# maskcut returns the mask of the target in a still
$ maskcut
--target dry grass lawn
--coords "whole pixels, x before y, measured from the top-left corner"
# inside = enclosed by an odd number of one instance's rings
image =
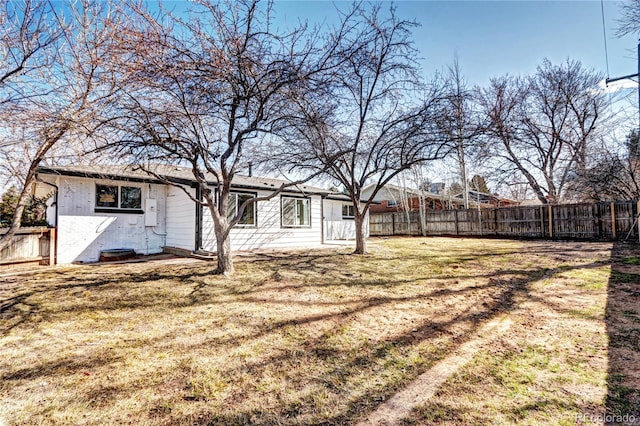
[[[512,327],[483,344],[470,362],[457,370],[430,399],[416,406],[403,424],[591,424],[606,415],[635,415],[640,423],[640,253],[639,246],[603,243],[530,242],[439,238],[374,239],[369,256],[351,256],[348,248],[289,252],[267,252],[236,260],[237,274],[231,280],[212,275],[213,263],[141,263],[55,268],[27,274],[0,276],[0,424],[133,424],[137,425],[294,424],[350,424],[363,420],[382,403],[470,339],[487,321],[508,316]]]

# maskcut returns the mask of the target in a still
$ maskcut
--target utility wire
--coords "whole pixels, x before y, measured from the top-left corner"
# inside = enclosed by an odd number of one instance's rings
[[[605,54],[606,68],[607,76],[607,80],[610,76],[609,70],[608,51],[607,45],[606,30],[605,24],[604,5],[604,0],[600,0],[601,6],[602,25],[603,31],[603,35]]]

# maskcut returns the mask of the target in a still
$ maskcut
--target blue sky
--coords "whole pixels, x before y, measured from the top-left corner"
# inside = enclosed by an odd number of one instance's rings
[[[585,1],[421,1],[395,1],[400,18],[416,20],[421,26],[414,29],[414,41],[423,59],[422,64],[424,76],[428,79],[433,73],[446,69],[456,54],[464,76],[471,85],[486,85],[491,77],[507,74],[516,75],[533,74],[545,57],[555,64],[571,59],[581,61],[584,66],[594,69],[606,77],[607,71],[600,0]],[[620,2],[603,1],[610,77],[616,77],[637,73],[637,36],[616,37],[617,20],[620,16]],[[275,9],[278,16],[289,19],[302,18],[314,22],[335,19],[335,5],[346,10],[351,2],[341,1],[336,2],[315,0],[275,0]],[[636,125],[638,112],[637,87],[634,82],[628,80],[618,83],[628,86],[614,97],[620,115],[625,114],[628,125]],[[427,167],[426,174],[449,183],[460,180],[455,167],[445,164],[435,163]],[[470,164],[470,175],[479,172]],[[623,129],[621,135],[627,134]]]
[[[427,77],[451,64],[456,53],[463,72],[470,83],[482,85],[487,83],[490,77],[506,74],[532,74],[545,57],[557,64],[569,58],[580,60],[585,66],[594,68],[606,75],[606,63],[602,23],[601,2],[597,1],[395,1],[398,13],[403,19],[414,19],[421,25],[414,30],[414,39],[423,59],[423,71]],[[637,39],[634,35],[621,38],[615,36],[620,2],[604,1],[604,9],[610,76],[615,77],[637,72]],[[276,0],[275,7],[277,14],[290,20],[300,18],[315,22],[325,19],[330,21],[335,16],[334,7],[349,8],[349,2],[302,0],[294,1]]]

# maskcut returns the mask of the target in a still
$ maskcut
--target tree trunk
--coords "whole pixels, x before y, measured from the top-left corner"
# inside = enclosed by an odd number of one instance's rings
[[[426,199],[420,193],[419,198],[419,207],[420,227],[420,231],[422,236],[426,236],[427,235],[426,228]]]
[[[466,162],[465,158],[464,149],[461,141],[458,141],[457,148],[457,152],[461,178],[462,182],[463,190],[463,200],[465,209],[469,209],[469,184],[467,179]]]
[[[230,236],[228,230],[228,225],[220,223],[215,225],[214,228],[216,236],[217,256],[217,265],[216,274],[220,274],[228,277],[234,273],[234,268],[232,256]]]
[[[367,254],[366,239],[364,233],[364,219],[367,213],[361,213],[356,210],[354,215],[355,229],[356,245],[355,249],[354,254]]]

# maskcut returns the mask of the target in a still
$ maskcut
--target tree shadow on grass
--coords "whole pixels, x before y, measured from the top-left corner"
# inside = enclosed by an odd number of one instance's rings
[[[119,307],[143,308],[176,305],[185,307],[201,304],[224,304],[226,300],[216,300],[220,294],[237,296],[233,302],[250,305],[263,303],[268,306],[291,305],[300,308],[293,317],[282,317],[265,327],[250,327],[244,335],[200,342],[195,346],[181,346],[181,350],[198,352],[207,348],[216,351],[232,351],[237,346],[253,342],[290,328],[315,325],[328,320],[333,322],[332,329],[318,337],[305,336],[298,347],[290,347],[266,356],[255,362],[246,362],[238,366],[221,366],[221,374],[232,380],[237,377],[259,377],[272,366],[290,380],[303,382],[295,386],[316,385],[335,397],[344,401],[342,409],[328,415],[318,414],[323,408],[318,394],[301,392],[300,397],[290,400],[285,398],[276,404],[265,404],[257,408],[242,406],[244,389],[236,389],[230,399],[234,404],[223,411],[202,409],[190,417],[172,417],[170,406],[149,407],[149,416],[163,423],[192,424],[349,424],[361,418],[471,337],[484,323],[515,308],[521,299],[530,298],[529,286],[550,272],[542,265],[521,269],[517,266],[505,265],[492,272],[478,270],[457,275],[442,275],[439,280],[477,278],[480,284],[449,288],[427,287],[416,295],[402,297],[402,290],[393,294],[394,289],[412,282],[395,276],[391,270],[383,280],[355,279],[339,276],[337,282],[284,283],[292,290],[326,286],[346,286],[353,296],[348,302],[331,298],[313,302],[280,298],[277,291],[260,298],[258,283],[243,285],[220,281],[220,288],[204,289],[199,280],[208,275],[202,269],[183,268],[177,272],[164,271],[160,268],[137,273],[118,273],[86,279],[79,276],[54,286],[56,291],[72,292],[84,289],[96,290],[119,285],[118,280],[128,280],[133,283],[153,283],[168,280],[187,281],[197,292],[170,301],[155,297],[143,298],[134,303],[133,297],[115,305]],[[414,328],[403,327],[399,333],[369,342],[356,342],[353,347],[336,346],[331,337],[339,334],[340,328],[350,325],[357,315],[369,311],[374,315],[377,308],[410,302],[420,299],[434,301],[436,306],[446,307],[446,298],[456,295],[473,298],[477,291],[492,295],[474,306],[467,302],[474,310],[452,306],[455,311],[446,321],[432,317],[415,324]],[[341,255],[326,253],[320,254],[285,256],[275,262],[274,270],[292,273],[298,271],[330,274]],[[420,344],[433,341],[444,336],[446,343],[439,351],[426,354],[427,360],[405,364],[402,358]],[[292,360],[307,365],[323,365],[322,376],[287,377],[286,370]],[[376,375],[376,379],[352,396],[348,390],[363,371]],[[5,379],[33,378],[41,372],[36,368],[15,371]],[[5,298],[6,313],[26,302],[32,304],[26,292],[12,301]],[[75,370],[82,369],[85,365],[62,359],[59,364],[51,364],[55,373],[69,367]],[[311,305],[341,308],[328,312],[312,313],[304,309]],[[168,334],[148,343],[170,347],[172,337]],[[126,390],[111,389],[109,400],[127,397]],[[77,309],[107,309],[100,300]],[[564,269],[600,267],[601,264],[563,265]],[[199,396],[193,398],[185,389],[184,402],[202,403]],[[376,289],[373,296],[359,297],[358,289]],[[388,370],[396,371],[393,378],[387,378],[383,373]],[[48,288],[35,286],[32,292],[46,292]],[[239,318],[231,316],[230,321],[242,326]],[[463,256],[465,262],[477,259],[472,256]],[[546,255],[562,254],[548,249]],[[380,295],[379,290],[389,291],[388,296]],[[96,398],[92,393],[87,398]],[[265,267],[273,263],[264,262]]]
[[[325,335],[308,342],[299,349],[303,354],[286,351],[273,358],[242,366],[243,373],[259,377],[266,365],[275,365],[297,357],[301,362],[312,365],[325,364],[327,368],[322,377],[314,379],[328,392],[347,401],[343,409],[338,413],[328,416],[315,416],[311,413],[322,410],[313,394],[304,395],[296,401],[284,402],[280,406],[246,410],[241,409],[223,413],[201,412],[195,417],[175,419],[172,424],[184,424],[186,419],[187,423],[200,425],[287,424],[339,425],[353,423],[385,401],[457,347],[467,341],[487,321],[513,308],[515,300],[522,294],[526,296],[528,281],[511,282],[509,287],[495,287],[498,297],[475,312],[464,311],[446,321],[424,321],[413,329],[369,345],[361,344],[356,348],[336,349]],[[403,360],[395,354],[407,354],[417,345],[445,336],[448,342],[439,352],[428,354],[429,358],[425,363],[403,366]],[[350,395],[346,390],[353,386],[352,379],[366,371],[378,378],[359,390],[359,396]],[[391,377],[386,378],[378,369],[382,363]],[[461,334],[453,329],[463,325],[465,333]],[[225,371],[230,377],[235,372]],[[354,357],[350,353],[359,354]]]
[[[89,372],[98,367],[111,364],[122,360],[122,357],[115,356],[107,351],[98,351],[98,352],[86,355],[52,359],[42,363],[0,375],[0,382],[9,383],[16,380],[35,380],[56,375],[71,374],[90,374]]]
[[[640,424],[640,246],[623,243],[614,243],[612,255],[612,268],[608,286],[608,290],[606,310],[606,324],[609,341],[608,350],[608,368],[607,383],[608,389],[606,403],[607,412],[610,416],[611,424]]]
[[[342,410],[336,414],[312,417],[308,414],[322,410],[311,394],[294,402],[283,401],[281,405],[256,409],[236,409],[226,412],[201,411],[196,417],[174,419],[173,424],[192,423],[202,425],[231,424],[351,424],[361,418],[404,387],[438,361],[474,336],[480,327],[492,319],[515,309],[522,300],[532,299],[529,288],[532,283],[544,278],[551,270],[542,268],[521,272],[519,279],[499,279],[504,271],[495,271],[494,278],[485,288],[492,290],[494,297],[479,306],[473,311],[463,310],[448,321],[424,321],[413,329],[390,337],[372,345],[363,344],[356,348],[336,349],[323,337],[307,342],[295,352],[285,351],[277,356],[253,364],[247,363],[238,368],[250,376],[260,376],[265,366],[284,362],[295,357],[303,359],[299,361],[313,366],[333,359],[324,372],[323,379],[331,385],[328,389],[347,402]],[[423,342],[433,340],[441,336],[450,336],[448,343],[441,353],[431,353],[428,361],[410,366],[395,379],[383,379],[366,389],[360,389],[358,397],[343,391],[353,385],[352,379],[360,373],[370,371],[375,374],[374,366],[388,361],[390,354],[397,351],[408,353],[411,348]],[[553,273],[575,269],[602,267],[602,262],[552,268]],[[568,409],[573,406],[550,400],[532,407],[523,407],[524,411],[544,409],[541,405],[548,404]],[[357,307],[357,312],[379,304],[393,303],[393,298],[381,298],[371,301],[371,306],[364,304]],[[337,314],[343,318],[334,328],[339,328],[350,321],[356,311]],[[296,319],[296,323],[307,323],[317,321],[325,318],[306,317]],[[465,324],[464,333],[460,334],[453,330]],[[229,370],[224,373],[233,376],[237,373]],[[357,352],[358,356],[350,356],[348,352]],[[429,297],[444,296],[431,293]]]

